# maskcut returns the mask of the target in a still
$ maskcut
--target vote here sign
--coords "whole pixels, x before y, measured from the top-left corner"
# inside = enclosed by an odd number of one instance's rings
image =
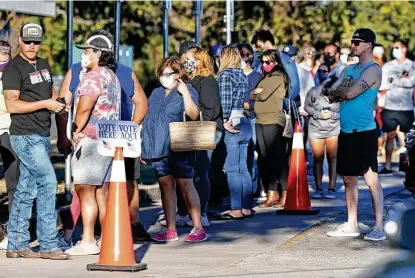
[[[123,147],[123,155],[126,157],[137,157],[141,155],[141,140],[140,136],[141,126],[138,126],[135,122],[125,121],[102,120],[97,122],[96,127],[97,136],[98,142],[98,151],[101,155],[106,156],[113,156],[115,152],[115,147]]]

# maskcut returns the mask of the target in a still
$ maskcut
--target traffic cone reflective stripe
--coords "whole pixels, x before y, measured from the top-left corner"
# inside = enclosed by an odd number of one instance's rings
[[[294,132],[288,179],[287,194],[284,210],[278,210],[277,214],[318,214],[319,210],[313,210],[311,207],[307,178],[307,170],[305,158],[302,129],[298,121],[295,122]]]
[[[108,194],[107,207],[101,241],[101,250],[99,260],[97,264],[91,264],[87,266],[87,270],[97,270],[138,271],[146,268],[146,264],[137,264],[135,258],[133,245],[132,234],[128,202],[125,168],[123,152],[121,147],[117,147],[115,153],[112,166],[111,176],[111,180]]]

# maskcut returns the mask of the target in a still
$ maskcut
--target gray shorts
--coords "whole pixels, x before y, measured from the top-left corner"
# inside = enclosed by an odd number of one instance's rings
[[[85,184],[89,185],[102,186],[104,182],[110,182],[110,171],[112,163],[112,157],[106,157],[99,154],[97,148],[98,141],[88,138],[83,138],[79,143],[72,157],[72,175],[74,184]]]

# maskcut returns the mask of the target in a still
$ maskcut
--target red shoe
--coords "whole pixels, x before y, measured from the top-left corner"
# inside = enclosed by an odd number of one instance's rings
[[[208,237],[207,234],[204,229],[199,229],[194,228],[191,232],[185,239],[186,242],[196,243],[199,242],[206,241]]]
[[[178,239],[177,231],[169,230],[171,229],[164,228],[158,235],[152,236],[152,239],[158,242],[159,242],[178,241],[179,237]]]

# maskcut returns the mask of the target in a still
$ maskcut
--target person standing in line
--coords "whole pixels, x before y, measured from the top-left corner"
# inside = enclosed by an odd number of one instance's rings
[[[189,82],[199,95],[199,101],[198,106],[201,112],[204,121],[213,121],[217,123],[215,142],[217,145],[223,136],[223,121],[222,108],[220,102],[218,83],[214,76],[214,71],[213,60],[205,49],[197,47],[191,47],[182,56],[181,60],[187,72],[191,78]],[[193,180],[196,189],[199,195],[201,206],[201,223],[204,228],[210,225],[207,216],[207,210],[211,189],[211,183],[209,179],[209,172],[213,150],[201,151],[196,152],[195,168],[195,172]],[[186,225],[193,226],[193,222],[189,217],[186,205],[179,191],[177,189],[177,197],[178,209],[176,219],[176,226],[182,226]]]
[[[122,95],[121,96],[121,120],[126,121],[132,121],[138,124],[141,124],[147,111],[147,99],[141,85],[132,69],[120,63],[116,62],[116,75],[120,83]],[[125,164],[130,216],[132,227],[132,233],[134,241],[139,241],[148,240],[152,238],[147,232],[139,220],[139,194],[136,180],[140,177],[140,163],[138,158],[125,158]],[[65,98],[68,112],[71,107],[76,94],[76,90],[86,72],[87,68],[81,63],[75,63],[67,73],[61,87],[60,96]],[[71,205],[70,214],[63,224],[64,230],[59,233],[59,247],[64,251],[72,247],[72,235],[81,212],[78,195],[74,191]],[[67,119],[57,118],[58,136],[57,148],[65,156],[72,152],[72,144],[66,135],[66,131]],[[87,38],[88,39],[96,35],[101,35],[106,36],[112,43],[113,39],[112,34],[105,30],[99,29],[89,34]]]
[[[337,162],[337,173],[343,176],[347,205],[348,217],[346,222],[333,231],[326,233],[330,237],[358,237],[362,232],[366,234],[363,239],[370,241],[379,241],[387,239],[383,227],[383,190],[378,178],[377,141],[376,125],[373,115],[373,104],[381,84],[382,76],[382,70],[373,59],[372,50],[377,45],[375,33],[371,29],[364,28],[356,30],[351,41],[352,55],[359,57],[359,63],[346,67],[338,81],[330,88],[322,92],[333,102],[340,102],[340,124],[341,130],[338,141]],[[357,218],[358,189],[357,184],[358,176],[363,176],[366,184],[369,188],[371,194],[375,217],[375,226],[368,231],[368,226],[358,223]]]
[[[2,159],[8,197],[8,208],[10,213],[13,201],[13,197],[16,189],[19,178],[19,161],[10,143],[10,131],[11,117],[7,109],[5,101],[1,79],[4,70],[11,60],[11,45],[6,41],[0,39],[0,154]],[[6,225],[0,225],[0,236],[3,235],[0,239],[0,250],[4,250],[7,249],[8,241],[6,230]]]
[[[331,69],[331,76],[335,76],[339,78],[343,70],[344,70],[346,66],[347,65],[342,62],[340,58],[341,56],[340,51],[340,47],[334,44],[329,44],[331,45],[327,45],[324,49],[324,63],[329,65]]]
[[[237,46],[225,46],[221,52],[219,72],[217,79],[219,84],[219,90],[223,114],[225,133],[225,142],[227,154],[224,169],[227,174],[227,178],[230,192],[231,209],[218,216],[218,220],[231,220],[236,219],[240,220],[254,215],[252,209],[252,179],[249,173],[247,165],[247,157],[248,145],[252,135],[252,129],[249,121],[244,114],[243,105],[246,99],[248,92],[248,80],[241,67],[242,59]]]
[[[255,129],[256,118],[254,108],[254,102],[250,98],[249,93],[245,102],[244,103],[244,110],[247,117],[250,121],[253,134],[248,147],[248,169],[251,175],[252,181],[252,192],[254,195],[257,191],[258,185],[258,171],[257,162],[255,157],[255,153],[257,145],[257,141]],[[242,58],[242,64],[241,66],[245,75],[247,76],[248,80],[248,93],[252,92],[257,86],[262,77],[261,70],[257,71],[256,69],[252,68],[252,64],[254,60],[254,52],[251,46],[247,43],[243,43],[238,45],[239,52]]]
[[[320,198],[324,197],[322,186],[324,156],[327,156],[329,167],[329,188],[325,196],[326,198],[335,199],[336,183],[337,178],[336,169],[336,161],[338,140],[338,136],[340,132],[339,109],[339,103],[330,103],[327,98],[321,95],[324,86],[331,87],[337,79],[336,77],[329,78],[330,68],[328,64],[322,64],[319,68],[316,76],[319,80],[320,85],[313,88],[307,93],[305,104],[305,110],[309,116],[309,135],[311,147],[314,158],[314,179],[316,186],[316,190],[312,197],[315,198]]]
[[[278,50],[269,50],[264,52],[261,58],[262,69],[264,76],[256,88],[251,92],[250,97],[254,102],[255,113],[257,118],[256,125],[256,129],[258,144],[261,180],[269,189],[267,193],[267,200],[259,206],[262,207],[275,207],[277,208],[285,206],[288,172],[288,160],[286,156],[286,140],[283,136],[284,128],[286,124],[286,117],[283,108],[283,103],[288,94],[289,86],[289,82],[288,75],[284,69]]]
[[[46,60],[38,57],[43,30],[39,24],[26,24],[21,28],[19,40],[20,54],[12,60],[5,69],[2,76],[4,93],[7,110],[11,114],[10,137],[11,146],[18,157],[20,162],[20,175],[13,201],[8,226],[8,245],[6,254],[7,258],[39,258],[57,260],[64,260],[70,258],[70,255],[64,253],[58,248],[57,231],[56,197],[57,181],[54,169],[49,157],[50,142],[51,112],[59,113],[65,105],[57,100],[58,97],[54,91],[51,70]],[[29,221],[32,216],[32,206],[35,198],[37,198],[37,236],[40,246],[40,252],[34,252],[30,247]]]

